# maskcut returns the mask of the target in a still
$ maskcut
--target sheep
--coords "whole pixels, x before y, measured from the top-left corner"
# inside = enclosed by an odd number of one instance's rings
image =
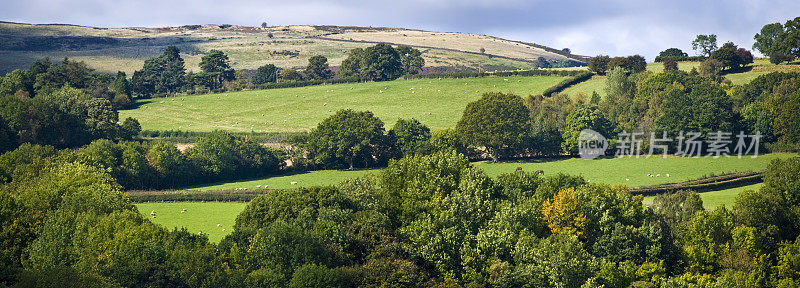
[[[294,181],[293,181],[289,183],[292,185],[296,185],[298,183]]]
[[[656,177],[660,177],[660,174],[656,174]]]
[[[670,177],[670,175],[668,173],[664,176],[669,177]]]
[[[257,185],[257,188],[261,188],[261,185]]]
[[[264,188],[267,189],[268,187],[268,185],[264,185]]]
[[[221,227],[221,224],[217,224],[217,227]]]
[[[222,230],[223,232],[227,230],[223,228]]]
[[[628,178],[624,179],[627,181],[630,181],[630,179]]]

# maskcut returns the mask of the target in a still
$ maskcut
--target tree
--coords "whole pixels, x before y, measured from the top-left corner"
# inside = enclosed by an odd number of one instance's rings
[[[724,65],[719,61],[715,59],[707,59],[700,63],[699,68],[699,74],[706,77],[711,76],[718,76]]]
[[[800,78],[784,80],[778,85],[774,87],[772,92],[764,99],[764,106],[771,116],[774,133],[780,142],[791,145],[796,145],[800,140],[800,113],[796,113],[800,107]]]
[[[405,120],[407,119],[399,119],[394,126],[389,132],[391,136],[395,139],[395,145],[402,153],[402,155],[412,155],[418,151],[431,137],[431,133],[429,128],[415,119]]]
[[[355,48],[349,51],[348,57],[342,62],[339,68],[338,73],[340,78],[355,77],[364,78],[362,72],[364,65],[364,49],[360,48]]]
[[[283,69],[279,71],[279,78],[285,81],[298,81],[303,80],[303,76],[297,70],[292,68],[287,68],[289,69]]]
[[[400,45],[396,49],[400,56],[402,65],[404,70],[406,74],[417,74],[423,68],[424,64],[424,60],[421,56],[421,52],[414,48],[408,46]]]
[[[768,25],[763,26],[759,33],[754,36],[755,43],[753,45],[753,49],[757,50],[767,57],[772,57],[774,52],[784,52],[778,51],[774,51],[778,43],[785,32],[783,26],[779,23],[766,24]]]
[[[157,57],[146,60],[142,69],[135,71],[131,79],[132,91],[142,97],[149,97],[155,94],[169,94],[178,92],[185,88],[186,80],[186,71],[183,60],[180,56],[178,48],[174,46],[170,46],[165,49],[163,54]]]
[[[199,65],[203,72],[208,73],[213,80],[211,89],[213,90],[222,87],[223,82],[233,80],[235,77],[235,71],[231,68],[229,63],[230,61],[227,55],[223,52],[219,50],[212,50],[209,53],[203,56]]]
[[[669,48],[665,50],[660,52],[658,56],[656,58],[656,62],[659,62],[664,60],[668,58],[679,59],[685,58],[688,57],[688,54],[677,48]]]
[[[127,80],[125,72],[119,71],[118,71],[113,87],[113,88],[116,93],[125,95],[129,97],[131,97],[131,89],[130,82]]]
[[[634,73],[639,73],[645,71],[647,63],[644,57],[640,55],[632,55],[634,56],[629,56],[627,60],[628,60],[627,67],[623,67],[627,69],[628,69]]]
[[[786,54],[782,52],[778,51],[774,51],[776,52],[772,52],[770,58],[770,62],[777,65],[786,62],[788,63],[794,60],[795,57],[792,55]]]
[[[796,57],[800,57],[800,17],[797,17],[784,23],[784,33],[780,34],[777,40],[773,45],[772,52],[780,51],[786,54],[792,55]]]
[[[262,22],[261,25],[262,28],[267,28],[268,27],[267,22]]]
[[[530,115],[521,98],[515,95],[491,92],[493,93],[486,93],[478,100],[467,105],[461,118],[456,126],[457,133],[467,142],[473,145],[485,147],[494,162],[498,162],[501,157],[517,147],[522,143],[530,129],[529,119]]]
[[[329,70],[328,61],[326,57],[320,55],[316,55],[309,58],[307,66],[305,70],[305,74],[308,79],[319,80],[323,80],[331,78],[333,75],[331,71]]]
[[[128,140],[132,139],[138,136],[141,131],[141,127],[140,123],[135,118],[127,117],[123,122],[120,128],[120,138]]]
[[[535,64],[537,68],[550,68],[551,66],[550,62],[548,62],[545,58],[540,56],[536,58],[536,62]]]
[[[711,59],[717,60],[722,64],[723,68],[734,69],[742,67],[753,62],[753,57],[750,52],[743,48],[739,48],[731,42],[726,42],[723,46],[711,53]]]
[[[664,68],[664,72],[674,72],[679,70],[678,66],[678,62],[672,58],[667,58],[662,61]]]
[[[611,123],[607,120],[599,109],[595,106],[581,106],[573,109],[567,117],[565,130],[562,137],[564,141],[562,145],[563,150],[575,156],[579,151],[578,142],[581,131],[585,129],[590,129],[596,131],[602,135],[609,135],[612,130],[611,127]]]
[[[266,65],[259,67],[255,73],[252,77],[251,82],[256,85],[264,84],[269,83],[275,83],[277,80],[278,69],[275,65],[271,64],[266,64]]]
[[[613,67],[609,67],[609,63],[611,59],[609,56],[599,55],[591,58],[588,63],[588,69],[591,71],[596,73],[600,75],[604,75],[607,69]]]
[[[696,39],[691,43],[693,50],[697,51],[699,55],[709,57],[711,53],[717,49],[717,36],[713,34],[708,35],[697,35]]]
[[[363,167],[369,167],[374,162],[375,156],[380,156],[386,148],[385,130],[383,122],[368,111],[356,111],[348,109],[338,111],[318,124],[309,134],[307,147],[317,163],[330,168],[339,167],[343,163],[352,170],[358,163]]]
[[[404,73],[403,64],[400,55],[396,49],[389,45],[384,43],[379,43],[374,46],[366,48],[363,55],[364,58],[361,66],[362,72],[361,74],[366,78],[375,81],[385,81],[397,79],[399,77]]]

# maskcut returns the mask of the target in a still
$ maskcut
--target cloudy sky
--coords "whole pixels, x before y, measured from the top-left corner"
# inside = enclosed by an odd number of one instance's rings
[[[647,1],[618,0],[614,1],[586,0],[543,1],[531,0],[412,0],[398,1],[332,0],[299,1],[247,0],[0,0],[0,20],[29,23],[65,23],[99,27],[170,26],[193,24],[231,24],[256,26],[265,21],[272,25],[302,24],[375,26],[413,28],[433,31],[477,33],[542,44],[556,48],[570,47],[574,53],[594,56],[600,54],[619,55],[642,54],[651,60],[661,49],[677,47],[690,52],[690,43],[697,34],[717,34],[719,43],[730,41],[751,49],[753,36],[765,23],[782,22],[800,15],[800,0],[695,0]]]

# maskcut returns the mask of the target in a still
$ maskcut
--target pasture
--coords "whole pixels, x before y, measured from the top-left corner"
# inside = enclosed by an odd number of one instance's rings
[[[120,111],[120,118],[131,117],[138,119],[144,130],[212,131],[216,129],[243,132],[289,132],[308,131],[324,119],[341,109],[368,110],[384,121],[387,131],[400,118],[415,118],[434,130],[454,127],[467,103],[478,100],[484,92],[509,92],[524,96],[537,94],[567,78],[554,76],[518,77],[493,77],[458,79],[423,79],[311,86],[296,88],[273,89],[149,99],[139,101],[137,109]]]
[[[226,235],[232,232],[236,217],[248,203],[234,202],[151,202],[149,203],[137,203],[136,205],[140,213],[153,222],[169,229],[176,228],[186,228],[189,233],[196,234],[200,232],[207,235],[210,241],[217,243]],[[157,217],[153,218],[149,214],[154,210]],[[181,214],[182,209],[187,210]]]

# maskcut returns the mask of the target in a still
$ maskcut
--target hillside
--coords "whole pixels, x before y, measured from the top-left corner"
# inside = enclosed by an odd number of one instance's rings
[[[99,28],[57,24],[39,25],[0,22],[0,74],[19,68],[26,68],[34,60],[46,57],[57,59],[66,57],[87,62],[91,67],[104,72],[124,71],[130,74],[143,65],[144,60],[160,54],[166,46],[173,45],[180,47],[187,69],[196,71],[201,56],[212,49],[221,50],[228,54],[235,69],[253,69],[268,63],[283,67],[303,67],[310,56],[325,55],[332,66],[339,66],[350,49],[373,45],[378,42],[416,46],[421,50],[429,70],[508,70],[536,68],[535,59],[542,57],[553,63],[567,61],[576,64],[586,59],[581,56],[567,54],[559,50],[536,44],[512,41],[488,36],[457,33],[443,33],[394,28],[327,26],[294,26],[252,27],[229,25],[191,25],[176,27],[144,28]]]
[[[120,118],[131,117],[138,119],[144,130],[212,131],[218,129],[242,132],[289,132],[308,131],[325,118],[342,109],[366,110],[374,113],[390,127],[399,118],[415,118],[435,130],[454,127],[467,103],[477,100],[484,92],[512,92],[519,95],[535,95],[560,82],[567,77],[549,76],[517,77],[494,77],[459,79],[425,79],[309,86],[305,87],[261,90],[138,100],[136,109],[120,111]]]

